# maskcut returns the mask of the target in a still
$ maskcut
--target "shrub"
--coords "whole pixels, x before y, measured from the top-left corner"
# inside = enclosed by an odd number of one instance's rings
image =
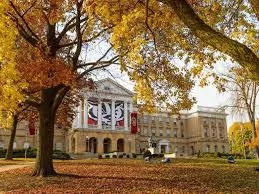
[[[98,154],[98,159],[102,159],[102,155],[100,154]]]
[[[134,153],[132,153],[132,157],[135,158],[138,156]]]
[[[148,150],[147,149],[144,153],[143,158],[150,157],[152,155],[150,151]]]
[[[105,158],[110,158],[110,155],[105,155]]]
[[[112,158],[117,158],[117,156],[115,155],[113,155]]]
[[[163,158],[164,156],[164,154],[159,154],[158,156],[159,158]]]
[[[53,159],[59,159],[66,160],[71,159],[70,155],[62,151],[58,150],[53,150]],[[25,149],[17,149],[13,150],[13,158],[24,158],[25,156]],[[29,158],[36,158],[37,153],[37,149],[27,149],[27,152],[26,157]],[[4,158],[6,153],[6,150],[0,150],[0,158]]]
[[[126,157],[129,158],[130,158],[130,155],[128,153]]]
[[[164,154],[152,154],[151,157],[154,158],[163,158],[164,156]]]
[[[70,155],[62,151],[58,150],[54,150],[53,153],[53,159],[56,159],[67,160],[71,159]]]
[[[117,157],[122,158],[123,158],[123,154],[121,154]]]

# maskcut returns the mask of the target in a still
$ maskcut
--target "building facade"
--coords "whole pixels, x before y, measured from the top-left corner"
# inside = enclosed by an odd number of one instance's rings
[[[178,156],[190,156],[200,152],[229,152],[226,118],[227,114],[222,110],[206,107],[197,106],[193,110],[182,112],[180,116],[171,116],[168,111],[162,109],[158,112],[154,114],[143,114],[139,113],[137,107],[133,102],[133,93],[111,79],[108,78],[95,83],[95,88],[82,90],[83,99],[77,109],[77,115],[73,122],[71,129],[67,130],[55,128],[54,148],[71,153],[85,153],[90,155],[94,155],[113,152],[134,153],[143,153],[149,146],[151,138],[158,153],[174,153]],[[26,143],[33,147],[37,146],[37,136],[30,136],[27,131],[27,126],[26,122],[21,122],[18,128],[14,148],[23,148]],[[0,130],[0,149],[7,147],[10,132],[7,130]],[[137,115],[137,131],[132,130],[134,121],[133,114]]]

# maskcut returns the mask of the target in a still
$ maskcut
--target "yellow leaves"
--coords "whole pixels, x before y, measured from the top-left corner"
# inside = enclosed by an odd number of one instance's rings
[[[12,120],[12,114],[19,109],[19,104],[24,101],[25,97],[22,91],[27,87],[27,83],[22,80],[20,75],[16,68],[16,59],[17,55],[16,40],[18,32],[15,26],[6,13],[7,13],[8,5],[7,1],[1,1],[0,4],[0,64],[0,123],[2,127],[7,127],[11,124]]]
[[[8,7],[8,3],[5,1],[1,1],[0,4],[0,65],[4,63],[8,63],[10,62],[12,63],[15,57],[15,43],[16,39],[17,31],[14,25],[6,14]]]
[[[95,1],[88,1],[86,8],[92,16],[99,19],[104,27],[109,26],[113,26],[110,32],[112,36],[110,40],[115,50],[120,56],[121,70],[128,72],[130,78],[136,82],[135,90],[138,103],[142,103],[142,108],[149,112],[153,112],[157,104],[161,102],[165,105],[170,105],[173,111],[178,111],[182,108],[189,108],[193,99],[189,99],[189,91],[193,85],[190,80],[190,75],[187,73],[184,75],[175,64],[172,63],[172,55],[180,52],[184,53],[183,50],[178,49],[180,44],[185,49],[190,49],[189,42],[184,40],[184,38],[180,35],[181,31],[179,20],[171,10],[167,7],[155,0],[151,0],[147,2],[142,2],[135,0],[110,1],[100,0]]]

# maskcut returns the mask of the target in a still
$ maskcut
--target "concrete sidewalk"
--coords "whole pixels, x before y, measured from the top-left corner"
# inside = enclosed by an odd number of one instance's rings
[[[17,169],[30,166],[35,163],[33,162],[29,162],[24,164],[20,164],[8,165],[0,166],[0,173],[3,172],[10,170]]]

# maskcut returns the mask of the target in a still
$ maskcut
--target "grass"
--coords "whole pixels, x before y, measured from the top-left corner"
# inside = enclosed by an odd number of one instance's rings
[[[34,162],[35,160],[36,159],[28,158],[15,158],[12,160],[6,160],[2,158],[0,158],[0,168],[1,166],[10,165],[17,165],[24,164],[30,162]]]
[[[173,159],[172,163],[168,164],[161,164],[158,160],[154,160],[150,163],[146,163],[142,160],[132,159],[90,159],[86,160],[62,161],[55,162],[55,168],[59,175],[55,177],[36,178],[29,176],[32,168],[30,167],[8,171],[4,173],[0,173],[0,191],[4,191],[8,193],[40,193],[44,192],[47,193],[233,193],[259,193],[259,173],[254,170],[254,166],[259,166],[259,162],[255,160],[237,160],[237,164],[228,164],[226,160],[218,159]]]

